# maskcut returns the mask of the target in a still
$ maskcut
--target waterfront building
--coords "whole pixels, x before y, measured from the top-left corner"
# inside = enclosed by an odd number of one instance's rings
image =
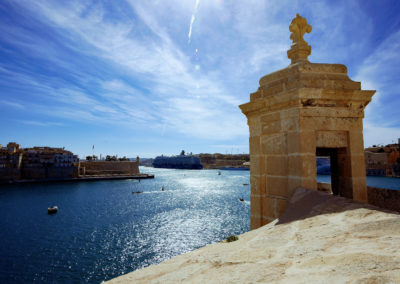
[[[6,147],[0,147],[0,180],[16,180],[20,179],[21,175],[21,168],[23,153],[19,148],[18,144],[14,142],[9,142]]]
[[[399,143],[395,144],[395,143],[384,146],[375,146],[365,149],[365,156],[367,175],[376,176],[387,176],[400,177],[400,138]]]
[[[69,178],[78,177],[79,161],[78,156],[62,148],[43,147],[21,148],[16,142],[11,142],[6,145],[8,146],[0,148],[0,180],[6,181],[10,181],[22,179],[48,179]]]

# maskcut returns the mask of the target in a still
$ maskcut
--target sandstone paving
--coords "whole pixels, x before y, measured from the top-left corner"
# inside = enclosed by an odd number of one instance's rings
[[[348,199],[312,190],[299,188],[292,197],[287,210],[280,218],[262,227],[240,235],[238,241],[227,243],[218,243],[175,257],[160,264],[152,266],[112,279],[109,283],[400,283],[400,215]]]

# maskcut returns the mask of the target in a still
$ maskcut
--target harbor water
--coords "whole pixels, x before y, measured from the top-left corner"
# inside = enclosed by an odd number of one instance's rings
[[[97,283],[170,258],[224,239],[230,235],[237,235],[249,230],[250,188],[248,171],[223,171],[219,176],[217,170],[182,170],[141,168],[141,172],[155,174],[155,179],[102,181],[30,184],[0,186],[0,283],[80,283],[84,282]],[[57,214],[47,215],[47,208],[56,204],[59,209]],[[131,194],[137,191],[144,191],[140,194]]]
[[[249,171],[222,171],[220,176],[217,170],[184,170],[141,168],[141,172],[155,174],[155,178],[146,180],[126,180],[28,184],[0,186],[0,283],[98,283],[149,265],[158,263],[172,257],[224,239],[230,235],[238,235],[249,230],[250,200]],[[400,189],[400,179],[368,177],[367,183],[371,186]],[[59,209],[58,214],[48,215],[47,208],[56,204]],[[317,176],[320,182],[329,182],[330,176]],[[132,192],[144,192],[138,194]]]

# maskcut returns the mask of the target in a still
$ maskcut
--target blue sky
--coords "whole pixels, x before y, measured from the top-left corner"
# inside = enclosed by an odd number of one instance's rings
[[[240,111],[237,105],[248,102],[250,93],[256,90],[261,76],[288,66],[290,62],[285,53],[291,45],[288,28],[292,18],[298,13],[307,18],[314,31],[304,37],[312,47],[311,62],[346,64],[351,79],[362,82],[362,88],[377,90],[372,102],[367,106],[364,127],[365,146],[390,143],[400,137],[400,1],[284,1],[255,1],[200,0],[86,1],[2,0],[0,4],[0,109],[1,129],[0,144],[15,141],[24,146],[51,146],[64,147],[81,156],[92,153],[92,145],[95,145],[95,154],[114,154],[130,156],[153,157],[160,154],[178,154],[182,149],[195,153],[205,152],[238,153],[248,152],[248,129],[245,117]]]

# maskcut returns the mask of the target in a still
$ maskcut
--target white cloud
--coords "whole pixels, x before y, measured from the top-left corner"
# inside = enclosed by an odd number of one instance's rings
[[[0,103],[1,104],[11,107],[18,109],[23,109],[25,108],[24,105],[21,104],[13,101],[3,100],[1,100]]]
[[[41,126],[45,127],[50,126],[61,126],[65,125],[63,123],[55,122],[42,121],[26,120],[19,120],[18,122],[29,125],[37,126]]]
[[[355,76],[355,80],[361,81],[363,89],[368,89],[377,91],[373,97],[371,102],[367,107],[365,113],[365,124],[364,131],[366,141],[370,144],[378,144],[391,143],[392,140],[400,137],[400,119],[398,115],[398,111],[400,107],[400,57],[397,55],[400,48],[400,32],[395,32],[383,41],[363,62],[359,68],[358,74]]]
[[[12,71],[22,81],[35,86],[35,95],[60,103],[50,111],[43,106],[36,109],[50,115],[78,120],[82,119],[95,123],[108,123],[134,127],[140,124],[167,133],[177,133],[192,137],[215,140],[225,140],[248,137],[246,119],[237,106],[249,100],[249,93],[257,89],[259,77],[289,65],[285,50],[290,48],[288,25],[298,10],[307,14],[309,22],[315,27],[313,33],[306,36],[313,47],[313,58],[334,60],[346,53],[349,58],[364,42],[361,35],[352,35],[361,40],[351,42],[350,52],[344,44],[346,37],[343,32],[349,23],[356,25],[363,20],[366,37],[371,32],[370,24],[360,12],[357,17],[347,17],[356,4],[336,4],[316,2],[283,1],[279,3],[264,1],[202,1],[199,9],[200,0],[188,1],[128,1],[127,8],[115,18],[100,2],[93,4],[82,2],[58,2],[38,0],[20,2],[39,18],[63,37],[65,47],[106,66],[99,76],[75,69],[73,64],[63,59],[53,46],[40,51],[44,43],[32,40],[26,32],[16,31],[22,36],[14,38],[14,42],[20,42],[39,57],[45,57],[48,49],[49,60],[71,72],[78,84],[51,78],[40,80],[21,71]],[[378,87],[383,83],[379,79],[384,66],[393,59],[377,53],[365,61],[358,75],[363,83],[370,82]],[[373,102],[367,109],[367,114],[378,112]],[[384,46],[393,56],[398,48],[391,50]],[[198,57],[194,56],[194,49],[199,49]],[[399,85],[393,84],[393,91]]]

